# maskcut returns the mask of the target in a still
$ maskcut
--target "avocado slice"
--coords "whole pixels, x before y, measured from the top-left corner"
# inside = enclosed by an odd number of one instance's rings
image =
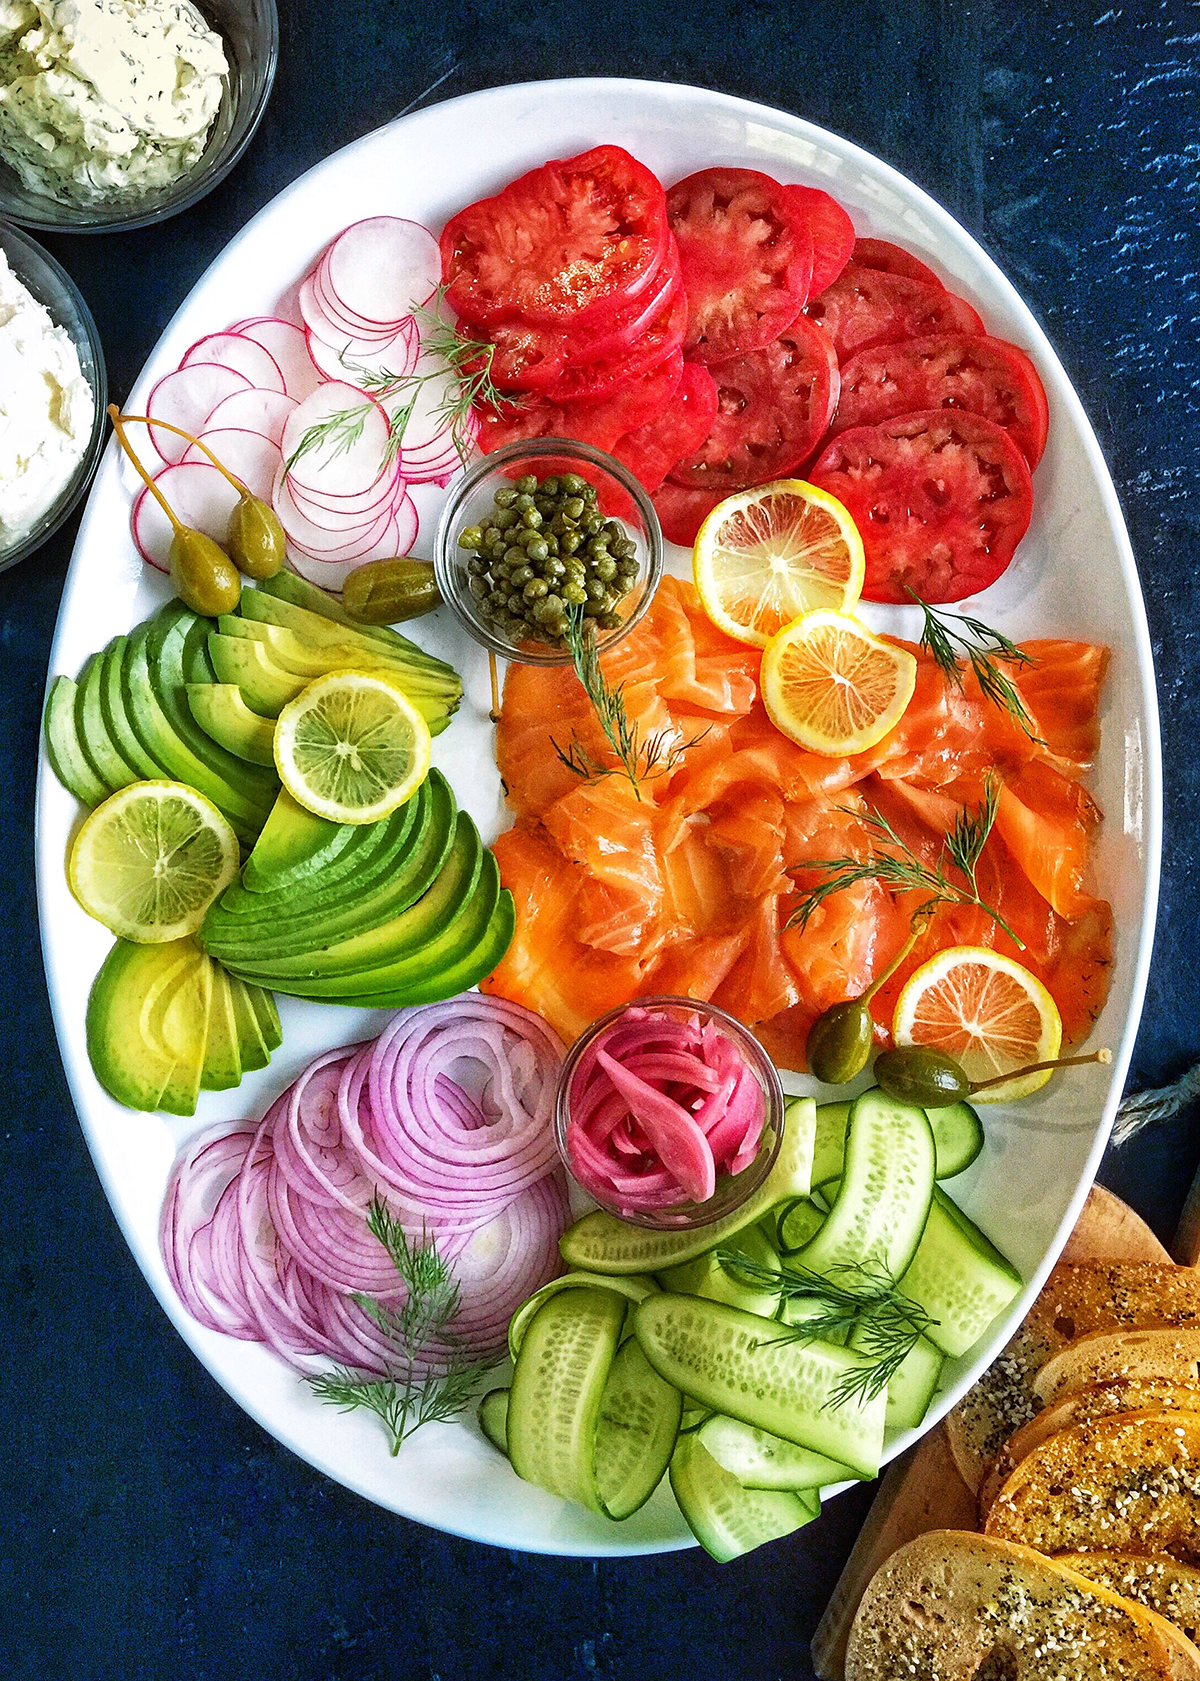
[[[483,939],[498,903],[500,892],[499,872],[493,854],[479,846],[473,869],[468,855],[456,862],[454,852],[443,876],[426,898],[439,900],[426,908],[424,926],[413,923],[403,944],[397,930],[393,930],[390,947],[378,946],[379,957],[350,970],[339,963],[337,970],[323,966],[303,976],[276,981],[280,989],[302,996],[337,1001],[366,994],[384,995],[397,1003],[410,1003],[410,988],[419,991],[437,982],[443,971],[456,970]],[[348,942],[333,951],[335,957],[356,942]]]
[[[259,1025],[254,997],[261,993],[261,989],[245,982],[235,975],[227,974],[230,989],[231,1005],[241,1064],[243,1072],[254,1071],[267,1067],[274,1045],[269,1044]]]
[[[207,1038],[201,1074],[201,1086],[205,1091],[230,1089],[239,1085],[242,1077],[242,1067],[236,1019],[234,1015],[231,978],[221,966],[210,962],[212,973],[212,997]]]
[[[101,699],[107,653],[103,651],[96,654],[89,660],[79,684],[76,702],[76,731],[85,755],[96,771],[99,778],[113,792],[139,779],[137,772],[121,753],[108,732],[102,712]]]
[[[360,847],[351,857],[352,869],[339,860],[331,869],[285,896],[240,894],[234,884],[205,922],[205,945],[227,958],[256,964],[290,957],[301,959],[379,927],[412,905],[431,887],[447,859],[455,834],[455,803],[446,780],[434,772],[417,794],[388,821],[393,837],[366,857]],[[269,901],[258,913],[251,904],[254,899]]]
[[[260,717],[247,706],[240,689],[234,685],[188,681],[186,688],[188,703],[193,716],[203,730],[231,753],[257,764],[273,766],[274,720]]]
[[[293,888],[311,874],[324,868],[336,858],[356,839],[362,839],[370,826],[337,825],[303,809],[282,787],[271,812],[243,869],[242,884],[245,889],[257,893]]]
[[[364,991],[361,979],[415,952],[422,952],[470,907],[486,853],[472,822],[465,814],[459,813],[449,854],[435,881],[423,896],[398,915],[362,933],[322,949],[278,958],[254,956],[249,963],[229,960],[234,971],[278,990],[316,996],[336,996],[339,991]]]
[[[306,679],[285,671],[270,659],[270,651],[261,643],[212,631],[208,638],[209,655],[220,682],[238,685],[243,691],[247,704],[253,711],[275,719],[284,706],[298,695],[306,685]]]
[[[333,619],[269,594],[262,590],[248,586],[243,589],[239,605],[242,619],[289,630],[311,646],[358,646],[405,667],[415,667],[440,676],[450,692],[458,682],[457,673],[450,666],[398,635],[394,645],[372,633],[381,627],[359,626]]]
[[[190,941],[195,955],[191,966],[176,987],[161,995],[161,1009],[157,1008],[151,1014],[151,1030],[168,1053],[174,1052],[175,1058],[170,1076],[159,1097],[158,1108],[172,1114],[189,1116],[194,1114],[202,1080],[211,1014],[214,964]]]
[[[247,995],[257,1023],[260,1034],[269,1054],[279,1047],[283,1036],[278,1010],[272,993],[257,985],[247,985]]]
[[[387,675],[411,697],[419,695],[442,701],[451,711],[461,695],[461,684],[456,674],[451,681],[391,655],[382,645],[351,637],[349,633],[330,625],[331,637],[314,641],[289,629],[231,615],[222,615],[218,620],[218,633],[260,642],[269,650],[271,661],[287,672],[312,680],[334,670],[368,670]]]
[[[60,782],[84,805],[95,808],[108,796],[109,790],[101,781],[84,754],[76,730],[75,714],[77,686],[72,679],[61,674],[52,681],[47,697],[43,726],[47,755],[52,769]]]
[[[103,654],[103,679],[100,696],[102,714],[109,737],[119,750],[126,762],[136,770],[138,779],[154,779],[162,776],[162,769],[145,748],[130,723],[123,685],[123,666],[128,638],[121,636],[113,640]]]
[[[209,621],[193,614],[179,603],[169,603],[151,623],[146,649],[151,678],[157,695],[176,735],[191,748],[192,752],[260,810],[259,828],[265,820],[280,785],[272,761],[271,769],[245,761],[215,742],[197,723],[188,704],[184,671],[185,647],[206,641]]]
[[[515,931],[515,907],[511,892],[503,888],[483,937],[478,944],[455,964],[428,972],[424,978],[407,982],[392,991],[340,997],[335,1002],[367,1008],[392,1008],[438,1002],[454,997],[476,985],[494,971],[507,951]]]
[[[426,661],[432,658],[414,643],[390,627],[358,625],[351,620],[339,599],[285,568],[268,580],[259,581],[257,588],[260,592],[309,611],[321,617],[350,628],[360,634]]]
[[[211,1000],[211,965],[191,938],[186,938],[161,944],[139,945],[118,939],[93,983],[87,1009],[86,1028],[89,1056],[98,1080],[117,1101],[135,1109],[193,1113],[203,1059]]]

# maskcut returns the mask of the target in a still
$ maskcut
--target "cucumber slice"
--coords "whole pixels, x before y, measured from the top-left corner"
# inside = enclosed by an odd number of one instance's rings
[[[855,1473],[845,1466],[767,1432],[722,1415],[713,1415],[699,1429],[699,1440],[708,1453],[745,1488],[785,1490],[816,1489],[854,1477]]]
[[[713,1416],[712,1409],[702,1406],[684,1395],[680,1424],[680,1432],[698,1430],[707,1419]]]
[[[500,1388],[484,1394],[478,1405],[478,1417],[481,1429],[486,1438],[501,1452],[507,1455],[507,1420],[510,1392],[507,1388]]]
[[[853,1104],[848,1101],[818,1105],[816,1116],[816,1130],[812,1177],[813,1186],[842,1177],[846,1133]]]
[[[1009,1262],[939,1187],[935,1190],[927,1223],[913,1262],[900,1280],[903,1293],[915,1302],[934,1320],[926,1334],[943,1353],[955,1358],[972,1347],[995,1318],[1018,1295],[1023,1280]]]
[[[728,1562],[769,1541],[792,1533],[819,1515],[819,1499],[787,1492],[746,1489],[703,1448],[696,1434],[680,1435],[670,1463],[670,1482],[680,1510],[697,1540],[717,1562]]]
[[[508,1452],[515,1471],[523,1478],[561,1497],[575,1500],[597,1513],[605,1513],[596,1477],[595,1438],[607,1379],[614,1360],[627,1304],[623,1297],[608,1288],[560,1292],[544,1302],[527,1329],[513,1375],[507,1418]]]
[[[551,1297],[565,1290],[580,1288],[602,1289],[615,1292],[628,1302],[636,1304],[659,1289],[654,1279],[634,1276],[620,1278],[579,1271],[566,1274],[545,1284],[519,1307],[510,1321],[508,1339],[510,1357],[515,1363],[519,1357],[528,1327],[544,1303]]]
[[[600,1210],[588,1215],[571,1227],[560,1240],[560,1252],[568,1265],[609,1275],[654,1273],[699,1256],[748,1226],[757,1223],[768,1211],[787,1198],[807,1195],[810,1186],[816,1109],[813,1099],[792,1099],[786,1106],[784,1132],[778,1157],[762,1186],[734,1213],[689,1232],[657,1231],[630,1225]]]
[[[976,1111],[970,1104],[964,1102],[926,1111],[934,1135],[936,1159],[936,1178],[940,1181],[953,1177],[966,1169],[981,1152],[984,1141],[983,1125]]]
[[[921,1336],[888,1384],[885,1420],[885,1433],[897,1433],[921,1424],[937,1389],[945,1358],[937,1346]]]
[[[594,1446],[597,1488],[602,1506],[612,1520],[623,1520],[645,1504],[666,1473],[679,1430],[683,1398],[678,1390],[663,1380],[650,1365],[635,1337],[630,1336],[619,1348],[604,1388]]]
[[[818,1208],[811,1199],[796,1199],[786,1210],[779,1221],[779,1251],[785,1258],[796,1255],[812,1241],[827,1218],[827,1213]]]
[[[707,1254],[663,1271],[657,1276],[664,1289],[726,1303],[766,1318],[773,1317],[778,1306],[779,1292],[746,1281],[719,1260],[714,1249]],[[730,1239],[727,1248],[745,1255],[749,1260],[778,1273],[779,1257],[757,1225],[745,1228]]]
[[[814,1238],[799,1254],[800,1263],[814,1272],[828,1273],[838,1268],[878,1264],[898,1280],[912,1261],[925,1226],[934,1187],[935,1149],[928,1117],[922,1108],[893,1099],[877,1088],[862,1095],[852,1106],[846,1144],[844,1176],[831,1212]]]
[[[856,1475],[875,1476],[882,1451],[885,1393],[869,1401],[857,1396],[836,1405],[834,1391],[839,1378],[865,1364],[861,1355],[823,1340],[793,1341],[778,1324],[698,1297],[663,1293],[646,1298],[635,1311],[634,1326],[639,1343],[660,1375],[695,1401],[852,1467]]]

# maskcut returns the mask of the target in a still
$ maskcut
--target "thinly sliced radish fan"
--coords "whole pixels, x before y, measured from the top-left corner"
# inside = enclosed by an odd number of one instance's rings
[[[374,1373],[396,1368],[400,1351],[353,1298],[357,1293],[402,1306],[406,1288],[366,1222],[369,1203],[380,1195],[413,1239],[430,1238],[453,1267],[461,1302],[451,1330],[457,1344],[480,1358],[502,1353],[510,1315],[530,1294],[562,1270],[557,1244],[570,1215],[550,1126],[563,1045],[541,1019],[516,1004],[472,993],[442,1004],[400,1011],[377,1041],[323,1054],[273,1103],[260,1123],[224,1124],[193,1141],[174,1165],[162,1211],[160,1239],[165,1265],[178,1296],[198,1323],[236,1337],[265,1343],[302,1370],[328,1358]],[[437,1371],[455,1352],[445,1341],[428,1345],[418,1364]]]

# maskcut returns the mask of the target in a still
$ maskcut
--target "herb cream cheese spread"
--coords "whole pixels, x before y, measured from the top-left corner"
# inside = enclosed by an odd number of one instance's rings
[[[29,189],[67,203],[91,205],[136,198],[171,185],[200,159],[219,108],[229,69],[223,44],[189,0],[0,0],[0,151]]]
[[[0,555],[47,511],[67,482],[87,448],[95,414],[94,394],[81,369],[74,342],[12,272],[4,252],[0,249]]]

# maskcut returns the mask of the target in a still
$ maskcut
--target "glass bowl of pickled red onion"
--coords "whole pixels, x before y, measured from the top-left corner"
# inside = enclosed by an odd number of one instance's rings
[[[652,996],[618,1007],[597,1020],[574,1044],[561,1070],[556,1103],[556,1141],[565,1164],[580,1188],[605,1210],[630,1223],[656,1229],[681,1230],[703,1227],[734,1213],[763,1183],[775,1161],[782,1139],[785,1100],[777,1071],[761,1045],[741,1023],[717,1006],[678,996]]]

